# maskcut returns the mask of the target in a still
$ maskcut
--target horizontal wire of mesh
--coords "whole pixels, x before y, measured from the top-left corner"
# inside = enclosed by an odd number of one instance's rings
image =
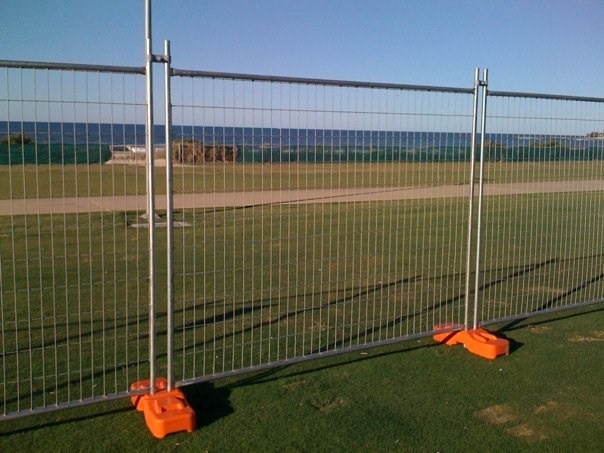
[[[123,162],[137,163],[135,150],[144,146],[145,101],[143,76],[133,74],[53,69],[0,67],[0,307],[0,416],[70,404],[129,391],[130,383],[147,376],[148,363],[146,298],[147,244],[146,233],[128,226],[138,222],[139,209],[136,200],[145,194],[144,167]],[[130,204],[125,202],[126,196],[133,197]]]
[[[488,97],[485,183],[483,252],[480,303],[480,320],[485,321],[566,308],[581,304],[603,301],[604,287],[603,279],[604,235],[603,224],[604,190],[604,103],[579,100],[498,95]]]
[[[175,219],[182,227],[175,231],[175,377],[180,382],[403,338],[431,331],[436,324],[463,322],[470,144],[473,98],[469,93],[426,92],[415,90],[336,86],[285,81],[258,81],[196,77],[172,77]]]

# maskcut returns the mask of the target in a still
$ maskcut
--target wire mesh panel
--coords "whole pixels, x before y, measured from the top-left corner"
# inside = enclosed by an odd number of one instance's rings
[[[143,167],[139,166],[136,152],[144,143],[144,79],[137,69],[117,69],[35,64],[20,65],[3,62],[0,66],[0,322],[0,416],[8,417],[22,413],[76,404],[127,392],[129,383],[145,376],[148,357],[146,340],[146,234],[131,226],[144,211],[145,180]]]
[[[553,310],[601,300],[604,289],[602,278],[604,239],[602,211],[604,207],[604,133],[604,100],[493,92],[489,92],[489,101],[485,155],[486,159],[484,229],[480,318],[485,321]]]
[[[175,218],[182,227],[175,232],[175,378],[182,383],[397,340],[430,332],[435,324],[463,322],[470,142],[474,90],[437,89],[209,74],[175,70],[172,81]]]

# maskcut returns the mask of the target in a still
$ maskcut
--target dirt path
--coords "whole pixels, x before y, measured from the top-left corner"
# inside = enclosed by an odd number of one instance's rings
[[[249,207],[274,204],[294,204],[339,203],[377,201],[430,199],[468,197],[469,185],[444,185],[432,187],[371,188],[260,191],[186,194],[177,194],[174,198],[175,209],[237,207]],[[147,198],[143,195],[125,196],[82,197],[0,200],[0,215],[11,215],[92,212],[103,212],[145,210]],[[566,181],[496,184],[485,185],[485,196],[600,191],[604,190],[604,180],[590,180],[588,181]],[[157,209],[162,210],[166,208],[166,197],[161,195],[156,198]]]

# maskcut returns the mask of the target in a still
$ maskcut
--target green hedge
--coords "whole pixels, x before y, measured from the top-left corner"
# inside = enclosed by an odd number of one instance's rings
[[[420,149],[389,147],[370,148],[364,147],[330,147],[326,146],[310,147],[302,147],[295,149],[263,148],[246,145],[239,148],[236,161],[254,163],[281,163],[294,162],[313,163],[336,162],[383,162],[398,161],[421,162],[434,162],[441,161],[446,162],[465,161],[469,159],[470,148],[449,147],[427,148]]]
[[[392,161],[415,162],[461,162],[470,160],[470,147],[445,147],[413,148],[379,147],[372,148],[362,147],[329,147],[325,146],[309,147],[301,147],[296,149],[266,148],[247,145],[239,148],[237,155],[237,162],[262,163],[279,163],[298,162],[311,163],[334,162],[388,162]],[[502,147],[486,150],[486,161],[524,162],[571,161],[604,160],[604,147],[594,146],[581,149],[574,149],[564,146],[522,146],[506,148]],[[478,151],[476,159],[480,156]]]
[[[72,145],[50,144],[34,144],[16,145],[0,144],[0,165],[16,165],[31,164],[36,165],[49,164],[95,164],[107,162],[111,157],[111,153],[109,145]]]

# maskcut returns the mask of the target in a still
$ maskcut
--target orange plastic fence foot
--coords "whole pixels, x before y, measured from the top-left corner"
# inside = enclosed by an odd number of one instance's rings
[[[130,387],[130,391],[134,392],[139,391],[149,391],[150,387],[150,381],[149,379],[143,380],[132,383]],[[144,407],[142,403],[143,401],[144,394],[139,394],[130,397],[132,405],[139,411],[143,411]],[[159,377],[155,379],[155,385],[156,391],[161,391],[167,389],[167,381],[164,377]]]
[[[433,335],[433,339],[437,342],[451,346],[456,345],[461,343],[459,333],[463,332],[463,326],[456,324],[445,324],[434,326],[434,330],[443,331]]]
[[[446,330],[433,335],[433,339],[438,342],[451,346],[458,344],[463,344],[468,351],[476,355],[489,359],[494,359],[501,355],[509,355],[509,341],[498,337],[481,328],[466,330],[457,329],[450,325],[443,325],[439,326],[435,326],[435,330]]]
[[[195,412],[188,404],[182,392],[177,389],[170,391],[162,391],[158,392],[153,395],[147,395],[143,396],[145,421],[149,429],[154,436],[160,439],[171,433],[182,431],[193,432],[195,428],[196,420]]]
[[[163,378],[156,379],[156,392],[152,395],[148,394],[132,397],[132,402],[138,410],[144,412],[145,421],[149,429],[154,436],[161,439],[169,434],[182,431],[193,432],[196,425],[196,415],[194,411],[187,402],[183,393],[178,389],[167,391],[167,381]],[[132,384],[131,390],[142,390],[149,387],[149,380]]]

